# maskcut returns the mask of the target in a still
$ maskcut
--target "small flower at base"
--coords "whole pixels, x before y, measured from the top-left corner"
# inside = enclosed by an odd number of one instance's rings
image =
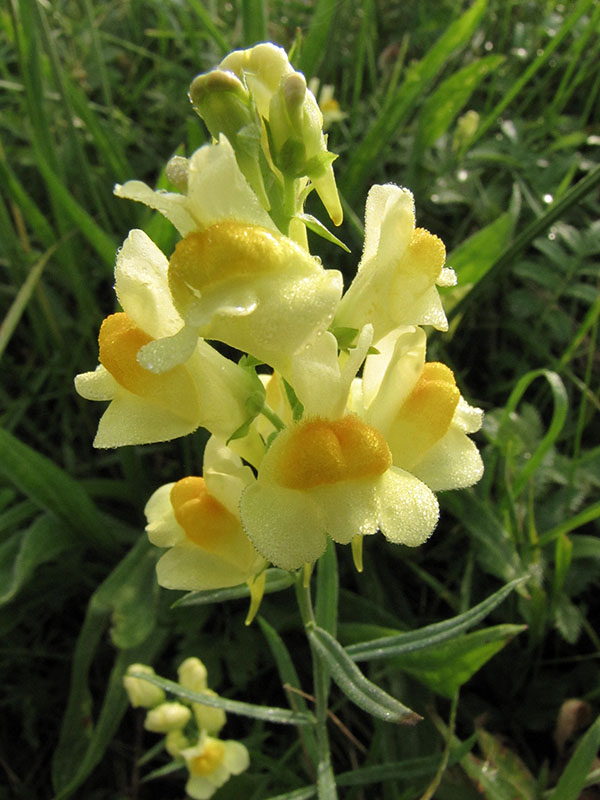
[[[189,778],[186,784],[186,793],[195,800],[208,800],[220,786],[227,782],[231,775],[238,775],[249,767],[249,755],[245,746],[238,742],[232,740],[222,741],[203,734],[195,746],[183,750],[181,754],[185,760],[189,773]]]

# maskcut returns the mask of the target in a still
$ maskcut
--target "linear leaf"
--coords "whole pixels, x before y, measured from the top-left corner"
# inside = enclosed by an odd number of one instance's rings
[[[526,575],[511,581],[485,600],[462,614],[447,620],[413,631],[398,634],[394,636],[384,637],[345,648],[345,653],[355,661],[372,660],[413,652],[432,646],[456,637],[483,619],[507,597],[511,591],[525,581]]]
[[[0,428],[0,451],[2,455],[0,462],[0,472],[38,505],[61,520],[69,530],[76,530],[80,537],[104,548],[115,548],[116,537],[104,518],[80,484],[48,459],[22,442],[6,430]]]
[[[64,528],[55,517],[48,515],[41,515],[24,531],[16,533],[9,539],[0,545],[0,606],[14,599],[38,566],[57,557],[62,552],[76,543],[73,532]]]
[[[375,684],[368,680],[348,655],[340,643],[325,630],[317,626],[307,627],[307,632],[312,645],[328,666],[333,680],[352,702],[373,716],[386,721],[408,724],[414,724],[421,719],[420,715],[404,705]]]
[[[274,723],[298,725],[314,724],[314,717],[309,713],[294,712],[282,708],[256,705],[195,692],[184,688],[177,683],[158,676],[131,672],[133,676],[141,678],[162,688],[166,691],[190,701],[213,707],[220,708],[227,712]]]

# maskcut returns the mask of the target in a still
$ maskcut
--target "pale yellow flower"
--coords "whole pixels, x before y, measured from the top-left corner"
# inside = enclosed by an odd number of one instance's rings
[[[373,534],[379,529],[389,541],[415,546],[426,540],[438,521],[438,506],[435,496],[426,485],[409,473],[392,465],[391,452],[382,434],[356,416],[348,415],[338,419],[312,418],[303,420],[280,433],[271,446],[260,466],[256,482],[249,484],[242,494],[240,508],[244,528],[258,551],[267,559],[281,568],[293,570],[318,559],[325,549],[328,536],[338,543],[349,544],[355,536]]]
[[[200,426],[227,438],[247,420],[246,401],[253,388],[252,381],[245,371],[221,355],[206,342],[194,337],[177,364],[167,371],[152,371],[152,364],[141,365],[138,358],[140,350],[163,337],[172,337],[181,329],[183,322],[171,299],[167,277],[168,263],[164,255],[141,230],[132,230],[118,254],[115,272],[117,295],[123,310],[104,319],[99,336],[99,367],[93,372],[82,373],[75,378],[76,391],[86,399],[112,401],[100,421],[94,444],[97,448],[164,441],[189,434]]]
[[[177,245],[168,265],[168,284],[175,307],[183,321],[177,333],[146,345],[139,356],[141,365],[157,371],[171,369],[184,361],[199,336],[224,342],[273,366],[285,375],[290,375],[295,360],[301,352],[326,331],[331,323],[342,292],[342,275],[336,270],[324,270],[319,261],[277,229],[240,172],[232,148],[224,136],[219,143],[201,148],[190,159],[186,194],[155,192],[139,181],[131,181],[115,190],[119,196],[137,200],[157,209],[173,222],[184,237]]]
[[[239,742],[232,740],[224,741],[202,734],[195,746],[183,749],[180,754],[185,760],[189,775],[186,785],[186,793],[195,800],[207,800],[233,775],[239,775],[249,767],[249,754],[244,745]]]
[[[220,441],[213,437],[206,446],[204,461],[204,477],[190,476],[163,486],[154,492],[147,504],[145,511],[148,521],[146,530],[150,541],[158,547],[169,548],[156,565],[159,584],[169,589],[206,590],[238,585],[247,581],[251,587],[266,565],[264,559],[258,554],[242,529],[238,513],[239,498],[245,486],[254,481],[252,471]]]
[[[414,200],[410,191],[391,184],[372,186],[367,198],[365,220],[365,240],[363,252],[356,276],[342,300],[335,321],[336,325],[360,329],[367,321],[374,326],[374,343],[399,326],[408,325],[431,325],[441,330],[447,330],[448,325],[436,286],[454,285],[456,278],[454,271],[445,267],[445,248],[441,240],[422,228],[415,228]]]
[[[378,353],[367,356],[362,377],[354,382],[349,405],[361,418],[381,431],[389,445],[394,465],[409,471],[435,491],[468,487],[477,482],[483,474],[483,464],[477,448],[468,435],[481,428],[483,414],[480,409],[470,406],[462,397],[451,370],[445,364],[425,361],[426,334],[419,328],[407,327],[393,332],[377,343]]]

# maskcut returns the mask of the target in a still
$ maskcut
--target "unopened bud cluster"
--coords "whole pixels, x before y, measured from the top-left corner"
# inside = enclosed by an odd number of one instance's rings
[[[123,685],[133,706],[147,708],[144,726],[148,731],[165,735],[165,749],[173,759],[188,771],[186,793],[195,800],[206,800],[233,775],[238,775],[249,766],[248,750],[239,741],[219,739],[219,734],[226,721],[225,712],[220,708],[180,698],[172,701],[167,700],[163,690],[142,676],[156,677],[153,668],[142,664],[131,664],[123,680]],[[207,670],[200,659],[192,657],[185,660],[178,669],[178,684],[183,689],[207,697],[218,697],[213,691],[207,688]]]

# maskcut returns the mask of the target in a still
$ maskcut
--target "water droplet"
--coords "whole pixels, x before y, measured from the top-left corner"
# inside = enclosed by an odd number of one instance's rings
[[[552,194],[546,193],[543,197],[543,201],[548,204],[552,203],[554,198]]]
[[[468,178],[469,174],[467,170],[463,169],[460,169],[457,173],[457,177],[460,182],[465,182]]]

